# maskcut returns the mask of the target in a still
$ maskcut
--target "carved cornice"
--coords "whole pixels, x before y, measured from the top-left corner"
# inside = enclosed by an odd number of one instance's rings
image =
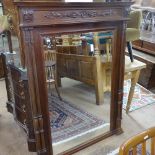
[[[48,12],[43,16],[49,19],[58,18],[88,18],[99,17],[103,17],[108,16],[108,17],[113,15],[116,13],[113,10],[109,9],[105,10],[97,10],[99,11],[94,10],[90,10],[74,11],[50,11]]]
[[[23,10],[23,21],[26,22],[32,22],[33,20],[33,10]]]

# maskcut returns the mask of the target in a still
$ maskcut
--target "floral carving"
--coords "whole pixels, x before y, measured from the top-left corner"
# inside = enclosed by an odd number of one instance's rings
[[[51,11],[45,14],[45,17],[49,19],[56,18],[86,18],[99,17],[110,16],[114,15],[114,12],[110,9],[106,10],[101,11],[103,10],[97,11],[90,10],[76,11]]]
[[[33,11],[31,10],[24,10],[23,13],[23,21],[26,22],[32,22],[33,20]]]

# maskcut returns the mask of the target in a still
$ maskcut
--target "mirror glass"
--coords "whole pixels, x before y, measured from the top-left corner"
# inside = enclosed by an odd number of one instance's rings
[[[96,137],[102,135],[110,130],[110,118],[111,88],[111,72],[112,52],[113,36],[113,32],[101,31],[94,31],[96,32],[67,33],[63,34],[47,35],[42,38],[43,46],[42,50],[44,55],[46,80],[48,92],[48,100],[50,120],[52,134],[52,138],[54,154],[57,154],[72,148],[87,141],[91,140]]]

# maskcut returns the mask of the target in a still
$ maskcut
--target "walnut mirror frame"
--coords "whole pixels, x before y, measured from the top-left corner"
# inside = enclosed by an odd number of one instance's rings
[[[36,143],[36,150],[37,154],[52,155],[53,153],[51,135],[50,122],[48,112],[48,105],[47,92],[45,80],[44,65],[42,49],[41,45],[43,41],[44,36],[52,35],[56,34],[85,32],[92,31],[112,31],[114,35],[114,45],[112,53],[112,87],[111,94],[110,117],[110,131],[66,151],[62,154],[72,154],[76,152],[100,141],[109,136],[122,133],[121,123],[122,115],[123,84],[124,78],[124,67],[125,35],[126,23],[128,19],[127,16],[129,8],[132,2],[122,2],[100,3],[99,2],[93,3],[71,3],[43,1],[32,1],[34,2],[26,1],[16,1],[15,4],[17,8],[19,20],[19,24],[20,34],[22,39],[21,42],[22,48],[24,53],[20,55],[25,55],[26,59],[26,64],[28,77],[28,81],[30,96],[30,100],[32,111],[32,115],[33,125]],[[98,74],[100,71],[100,61],[98,61]],[[99,88],[102,81],[102,79],[99,79],[98,86]],[[99,93],[99,99],[103,95],[101,90]],[[98,53],[96,53],[96,58],[100,57]]]

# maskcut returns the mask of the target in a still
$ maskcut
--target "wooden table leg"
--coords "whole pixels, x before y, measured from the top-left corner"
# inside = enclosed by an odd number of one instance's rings
[[[130,108],[131,103],[133,96],[136,84],[138,81],[140,73],[140,70],[136,70],[136,71],[131,72],[132,76],[131,81],[131,85],[128,98],[126,109],[126,113],[128,113]]]
[[[103,74],[102,71],[103,73],[102,66],[100,59],[100,56],[97,57],[96,55],[96,82],[95,86],[96,96],[96,104],[99,105],[103,104]]]

